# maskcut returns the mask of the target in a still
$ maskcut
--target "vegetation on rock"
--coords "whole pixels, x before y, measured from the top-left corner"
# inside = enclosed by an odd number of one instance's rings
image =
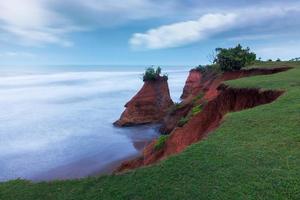
[[[161,135],[157,140],[155,144],[154,149],[157,151],[161,149],[162,149],[165,144],[166,140],[168,139],[168,135]]]
[[[148,67],[145,71],[145,73],[143,75],[143,79],[144,83],[146,81],[154,81],[160,78],[161,77],[161,67],[158,66],[156,69],[152,66],[153,67]],[[164,74],[162,77],[166,79],[167,81],[168,77],[167,74]]]

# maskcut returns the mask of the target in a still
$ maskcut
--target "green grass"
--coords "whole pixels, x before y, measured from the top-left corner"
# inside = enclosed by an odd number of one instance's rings
[[[253,77],[227,82],[230,86],[239,87],[259,87],[271,89],[283,89],[287,92],[273,103],[238,112],[228,114],[220,128],[210,135],[207,139],[192,145],[179,155],[172,156],[156,165],[139,169],[125,174],[75,180],[35,183],[22,180],[16,180],[0,184],[0,200],[10,199],[14,200],[51,199],[55,200],[66,199],[128,199],[132,200],[153,199],[180,199],[256,199],[300,199],[300,63],[287,63],[297,68],[279,74]]]
[[[183,117],[179,120],[178,125],[179,127],[183,127],[189,120],[189,117]]]
[[[196,105],[198,106],[194,106],[192,109],[192,116],[194,116],[201,112],[202,110],[202,105]]]
[[[164,147],[165,143],[167,140],[169,135],[161,135],[157,140],[154,146],[154,148],[156,151],[160,150]]]

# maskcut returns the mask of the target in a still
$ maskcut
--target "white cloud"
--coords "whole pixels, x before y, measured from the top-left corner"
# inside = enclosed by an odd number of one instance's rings
[[[89,30],[94,27],[113,25],[132,20],[143,19],[151,17],[156,17],[168,14],[172,9],[173,3],[167,2],[156,3],[151,0],[127,0],[125,3],[118,0],[66,0],[62,1],[58,0],[0,0],[0,29],[1,33],[0,37],[7,38],[15,43],[28,45],[57,44],[63,46],[71,46],[72,42],[67,39],[68,33]]]
[[[152,29],[151,29],[144,33],[136,33],[130,38],[129,43],[133,49],[157,49],[175,47],[184,45],[206,39],[214,35],[225,31],[238,29],[241,28],[251,30],[251,28],[258,26],[269,26],[273,28],[268,22],[273,21],[272,20],[276,22],[277,19],[283,19],[292,13],[296,13],[300,14],[300,4],[295,4],[275,5],[270,5],[267,7],[262,7],[258,8],[254,7],[250,7],[241,9],[226,11],[223,13],[217,13],[205,14],[197,20],[192,21],[180,22],[162,26]],[[251,37],[251,35],[240,35],[237,34],[231,38],[240,39],[247,37]],[[267,37],[265,33],[261,36],[257,32],[254,37],[259,38]]]
[[[13,58],[17,57],[28,58],[32,58],[36,57],[36,55],[32,53],[28,52],[24,52],[12,51],[6,51],[8,52],[3,52],[1,53],[0,51],[0,57],[6,57],[6,58],[8,57]]]
[[[17,43],[18,42],[29,45],[45,44],[51,43],[58,44],[64,46],[69,46],[71,43],[63,38],[63,33],[67,32],[72,28],[65,22],[68,21],[57,13],[53,12],[48,8],[47,1],[41,0],[0,0],[0,30],[14,40],[14,38],[18,39]]]
[[[188,43],[194,42],[205,38],[217,32],[230,29],[236,19],[236,14],[207,14],[201,17],[195,21],[189,21],[171,24],[171,25],[162,26],[156,29],[152,29],[143,34],[144,33],[137,33],[133,35],[129,42],[135,48],[140,48],[155,49],[171,47],[179,46]]]

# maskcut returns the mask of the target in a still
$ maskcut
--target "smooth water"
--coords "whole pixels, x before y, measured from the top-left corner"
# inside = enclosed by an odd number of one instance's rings
[[[143,83],[140,78],[145,67],[117,67],[79,66],[73,67],[21,67],[15,68],[1,67],[0,72],[0,181],[19,178],[34,180],[44,180],[77,178],[109,172],[122,161],[138,155],[147,143],[158,135],[156,127],[152,125],[127,128],[116,128],[112,124],[120,115],[124,109],[124,104],[139,90]],[[169,75],[169,84],[172,98],[175,102],[181,94],[184,83],[188,73],[188,67],[163,67]]]

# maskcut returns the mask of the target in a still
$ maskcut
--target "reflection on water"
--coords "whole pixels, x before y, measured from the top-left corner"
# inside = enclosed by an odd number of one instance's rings
[[[30,74],[10,73],[0,78],[0,181],[18,178],[24,178],[34,180],[43,180],[77,178],[104,173],[109,173],[124,160],[138,155],[147,143],[158,135],[156,126],[150,125],[127,128],[116,128],[112,124],[119,116],[123,110],[123,106],[136,92],[142,86],[142,82],[139,78],[143,68],[140,72],[135,70],[124,72],[116,70],[112,72],[104,71],[90,71],[38,73]],[[180,95],[188,71],[169,71],[169,80],[173,99]]]

